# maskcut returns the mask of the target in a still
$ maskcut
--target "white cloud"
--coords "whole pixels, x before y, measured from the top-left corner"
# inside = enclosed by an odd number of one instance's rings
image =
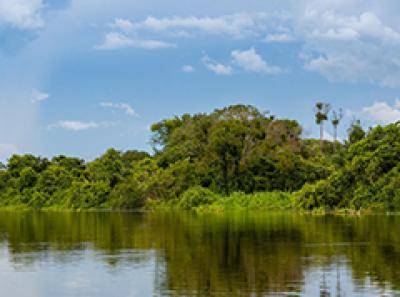
[[[184,30],[175,30],[167,33],[168,38],[169,37],[178,38],[190,38],[194,37],[194,35]]]
[[[194,67],[190,65],[183,65],[181,69],[183,73],[184,72],[187,73],[191,73],[195,71]]]
[[[233,69],[231,66],[218,63],[211,61],[206,55],[202,60],[203,63],[206,68],[211,71],[218,75],[230,75],[233,73]]]
[[[260,13],[242,13],[209,17],[187,16],[180,16],[161,18],[149,16],[144,21],[133,24],[136,30],[150,30],[154,33],[172,33],[176,31],[182,32],[186,35],[195,36],[199,33],[214,34],[236,38],[252,38],[256,40],[268,42],[285,42],[296,41],[302,44],[301,56],[303,61],[304,69],[315,72],[334,82],[358,82],[376,84],[383,86],[400,87],[400,59],[398,53],[400,49],[400,26],[393,14],[398,6],[393,3],[379,10],[372,1],[351,0],[347,1],[329,1],[299,0],[295,5],[287,6],[283,4],[279,6],[281,12],[265,13],[261,8]],[[281,71],[275,65],[265,72],[272,73]]]
[[[254,48],[249,48],[251,49],[240,51],[242,50],[235,50],[231,52],[231,55],[234,63],[248,72],[254,72],[270,74],[276,74],[282,72],[282,69],[279,67],[270,65],[256,52]]]
[[[119,29],[123,31],[128,32],[132,31],[134,27],[133,23],[129,20],[128,19],[116,18],[113,23],[109,24],[109,27],[116,29]]]
[[[144,48],[148,49],[177,47],[175,44],[157,40],[144,40],[136,37],[132,38],[126,34],[135,30],[135,36],[142,31],[151,31],[156,33],[166,33],[164,37],[191,37],[200,31],[209,34],[217,34],[226,35],[236,38],[259,35],[259,31],[264,30],[263,22],[269,16],[265,13],[250,14],[243,13],[213,17],[198,17],[192,16],[186,17],[174,16],[176,17],[158,18],[149,15],[144,21],[140,22],[134,23],[127,19],[117,18],[107,26],[118,31],[123,31],[125,34],[119,32],[110,32],[105,35],[103,43],[94,47],[97,49],[113,49],[131,47]]]
[[[177,47],[173,44],[157,40],[149,40],[133,39],[121,33],[115,32],[108,32],[105,36],[103,43],[99,45],[95,46],[95,49],[104,50],[108,50],[124,48],[136,48],[151,49],[170,48]]]
[[[97,49],[116,49],[121,48],[130,47],[134,45],[134,41],[126,36],[120,33],[116,32],[110,32],[105,35],[104,41],[102,44],[95,47]]]
[[[65,121],[60,121],[55,124],[49,126],[49,128],[61,128],[67,130],[74,131],[78,131],[96,128],[100,127],[99,126],[99,124],[94,122],[87,122],[72,120],[63,120]]]
[[[320,56],[311,58],[305,65],[305,69],[317,72],[325,77],[331,81],[339,81],[356,82],[362,80],[373,82],[373,78],[371,76],[371,70],[372,65],[368,64],[368,60],[361,60],[351,55],[344,53],[331,53],[325,56],[321,55]]]
[[[119,103],[107,102],[104,102],[100,103],[100,106],[107,108],[119,109],[124,111],[127,114],[133,116],[137,115],[135,111],[131,105],[127,103]]]
[[[196,30],[211,34],[226,34],[235,37],[241,37],[257,35],[259,30],[263,29],[262,23],[269,16],[265,13],[250,14],[246,13],[237,13],[239,14],[226,15],[215,17],[194,17],[196,16],[182,17],[158,18],[151,16],[148,17],[142,22],[135,24],[135,27],[145,29],[149,29],[154,31],[183,30]]]
[[[48,100],[49,96],[49,94],[39,91],[35,89],[33,90],[32,91],[31,98],[31,102],[33,103],[37,103]]]
[[[11,26],[19,29],[28,30],[36,29],[44,27],[44,22],[41,15],[43,6],[42,0],[0,0],[0,23],[4,23]]]
[[[400,99],[398,99],[396,98],[394,107],[398,109],[400,109]]]
[[[293,35],[286,33],[275,33],[273,34],[268,34],[265,39],[265,41],[270,43],[275,42],[290,42],[295,41],[295,37]]]
[[[334,82],[357,82],[377,84],[383,86],[400,87],[400,59],[398,55],[400,48],[400,26],[393,14],[397,5],[393,4],[379,10],[372,1],[363,2],[359,0],[341,1],[330,1],[298,0],[295,5],[288,6],[284,4],[279,5],[279,12],[269,9],[259,9],[260,13],[239,13],[227,15],[202,16],[186,15],[167,17],[159,17],[149,16],[142,21],[134,22],[127,19],[116,19],[112,27],[126,33],[109,32],[106,36],[103,43],[96,48],[101,49],[110,49],[126,47],[155,48],[175,47],[175,45],[157,39],[174,38],[181,36],[195,38],[201,34],[220,35],[225,38],[251,38],[255,42],[259,41],[280,43],[295,41],[301,45],[299,56],[302,60],[304,69],[317,73]],[[232,73],[232,67],[218,63],[210,63],[208,69],[213,69],[220,73]],[[273,66],[263,73],[273,73],[281,71],[280,67]],[[139,36],[147,36],[153,36],[156,40],[142,40]],[[134,37],[125,34],[132,31],[135,33]]]
[[[389,26],[385,26],[377,16],[377,15],[372,12],[365,12],[359,15],[341,16],[332,11],[319,12],[314,10],[308,10],[305,14],[306,22],[309,18],[312,23],[314,18],[319,22],[319,26],[311,31],[311,35],[316,37],[337,40],[353,40],[368,37],[380,41],[384,40],[389,41],[400,41],[400,34]]]
[[[18,149],[16,145],[7,143],[0,143],[0,161],[4,161],[10,156],[13,154],[17,154],[18,153]]]
[[[385,86],[395,87],[400,85],[400,60],[398,56],[400,49],[400,33],[392,27],[383,23],[383,19],[378,17],[374,12],[369,11],[358,14],[346,11],[317,9],[313,7],[305,9],[304,14],[297,21],[296,28],[297,38],[302,40],[304,44],[304,50],[303,55],[305,63],[305,69],[319,73],[331,81],[376,83]]]
[[[397,99],[396,102],[394,106],[393,107],[388,104],[389,103],[383,102],[376,102],[370,106],[362,108],[362,113],[366,115],[373,120],[380,122],[378,123],[386,124],[395,122],[400,121],[400,103]]]

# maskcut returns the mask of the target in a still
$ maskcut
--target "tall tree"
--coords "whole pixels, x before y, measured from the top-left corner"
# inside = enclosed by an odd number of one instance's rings
[[[359,120],[354,119],[347,131],[348,133],[348,145],[355,143],[365,138],[366,134],[366,133],[363,129],[361,123],[361,121]]]
[[[343,109],[342,111],[341,107],[337,113],[334,109],[332,112],[331,122],[333,126],[334,130],[334,139],[335,143],[337,139],[337,134],[338,126],[343,117]]]
[[[316,124],[320,126],[320,140],[322,141],[323,139],[324,129],[323,125],[326,120],[328,120],[328,116],[330,109],[330,105],[329,103],[321,102],[317,102],[315,106],[315,120]]]

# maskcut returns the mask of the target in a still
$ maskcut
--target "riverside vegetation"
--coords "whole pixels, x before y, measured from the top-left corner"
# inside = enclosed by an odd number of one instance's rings
[[[329,105],[325,103],[316,103],[316,123],[321,126],[321,140],[302,138],[302,128],[296,120],[278,119],[251,106],[235,105],[216,110],[209,114],[186,114],[161,121],[152,125],[152,144],[155,154],[137,151],[121,152],[111,148],[90,163],[78,158],[57,156],[50,159],[28,155],[13,155],[6,164],[0,164],[0,206],[5,208],[66,209],[131,209],[145,207],[174,207],[184,209],[280,209],[297,208],[309,210],[320,209],[352,209],[356,210],[368,208],[395,211],[400,209],[400,124],[396,123],[385,126],[377,126],[365,132],[357,120],[349,128],[348,139],[344,142],[323,140],[323,125],[328,119]],[[334,112],[331,120],[335,133],[341,119],[341,112]]]

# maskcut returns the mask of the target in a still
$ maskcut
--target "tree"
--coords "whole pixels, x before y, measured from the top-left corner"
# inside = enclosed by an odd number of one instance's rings
[[[187,160],[187,167],[194,171],[195,181],[182,169],[183,176],[179,175],[173,178],[177,181],[185,176],[192,182],[183,182],[167,183],[185,185],[185,187],[177,186],[173,192],[177,193],[191,183],[191,186],[200,185],[211,189],[216,192],[227,194],[236,191],[248,192],[286,189],[295,190],[302,186],[305,181],[314,181],[321,173],[320,165],[310,166],[309,162],[305,162],[302,151],[301,127],[297,121],[285,119],[278,119],[266,113],[261,112],[253,106],[238,104],[215,110],[209,114],[185,115],[162,121],[153,126],[153,142],[157,147],[155,158],[161,170],[168,172],[183,160]],[[167,180],[165,173],[158,181]]]
[[[348,144],[352,144],[357,142],[365,138],[366,134],[362,127],[361,122],[360,120],[353,120],[352,124],[350,126],[347,131],[348,133]]]
[[[260,191],[297,191],[306,183],[314,182],[327,177],[334,171],[345,163],[345,147],[338,143],[327,142],[321,151],[323,141],[301,139],[302,128],[297,121],[288,119],[278,119],[249,105],[238,104],[215,110],[211,113],[185,114],[160,121],[152,126],[154,154],[132,150],[123,152],[110,148],[101,156],[88,163],[81,159],[59,155],[50,160],[30,155],[16,155],[10,158],[5,168],[0,167],[0,205],[25,205],[38,208],[53,207],[60,207],[82,209],[107,207],[122,208],[138,207],[147,202],[154,201],[175,201],[188,189],[201,186],[216,193],[227,194],[239,191],[249,193]],[[321,139],[323,139],[323,123],[328,119],[329,103],[316,103],[316,122],[321,125]],[[370,161],[369,177],[381,172],[393,158],[384,156],[384,162],[376,160]],[[352,132],[351,140],[361,138],[358,130]],[[338,120],[332,124],[339,125],[341,111],[333,117]],[[388,189],[388,193],[398,184],[393,181],[393,187]],[[337,152],[333,147],[343,148]],[[336,159],[344,160],[337,163]]]
[[[129,150],[121,154],[121,161],[122,161],[124,166],[131,166],[133,163],[144,159],[150,157],[149,153],[142,151],[133,150]]]
[[[330,110],[330,105],[329,103],[321,102],[317,102],[315,105],[315,120],[316,124],[320,126],[320,135],[321,145],[322,143],[324,131],[323,125],[326,120],[328,120],[328,114]]]
[[[342,111],[341,107],[337,113],[334,109],[332,112],[331,122],[333,126],[334,130],[334,140],[336,143],[337,139],[337,134],[338,126],[343,117],[343,109]]]
[[[32,168],[35,172],[39,173],[46,169],[50,162],[45,158],[37,157],[36,157],[32,155],[28,154],[26,155],[14,155],[8,160],[7,169],[10,174],[14,177],[18,177],[23,169],[27,167],[28,167]]]
[[[235,188],[239,179],[240,161],[242,156],[244,140],[246,135],[245,127],[241,125],[240,120],[225,120],[216,125],[214,125],[210,132],[209,145],[209,151],[214,153],[216,162],[214,163],[220,168],[220,172],[222,176],[222,183],[225,194],[229,194],[232,186]]]
[[[31,187],[36,183],[37,179],[37,173],[30,167],[26,167],[22,169],[20,174],[18,186],[20,191],[21,191],[25,188]]]
[[[359,121],[355,121],[351,126],[349,138],[349,143],[344,158],[345,164],[333,171],[328,178],[320,180],[313,185],[306,185],[295,195],[300,206],[307,208],[321,207],[336,208],[352,208],[359,209],[362,207],[377,207],[390,210],[400,210],[400,123],[374,127],[366,134],[362,129]]]
[[[110,194],[109,199],[110,206],[114,209],[134,209],[143,206],[145,200],[144,199],[143,193],[137,180],[130,178],[125,181],[126,182],[121,183],[114,187]]]
[[[99,181],[106,182],[111,188],[121,181],[122,177],[122,168],[121,153],[114,149],[110,148],[100,157],[89,163],[86,169],[86,172],[90,181]]]

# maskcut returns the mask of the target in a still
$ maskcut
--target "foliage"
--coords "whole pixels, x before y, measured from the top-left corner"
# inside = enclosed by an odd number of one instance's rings
[[[157,123],[152,126],[153,136],[152,141],[157,153],[155,157],[160,167],[167,169],[184,160],[190,163],[194,178],[190,181],[192,186],[199,185],[206,187],[217,193],[227,195],[236,191],[251,192],[280,190],[291,191],[299,189],[306,182],[311,182],[328,175],[329,171],[315,162],[309,162],[307,158],[302,152],[303,142],[300,137],[302,130],[300,126],[296,121],[283,119],[276,119],[272,116],[268,116],[251,106],[241,105],[236,105],[218,109],[210,114],[185,115]]]
[[[64,206],[71,209],[87,209],[95,207],[101,207],[106,200],[110,192],[110,188],[106,182],[102,181],[92,182],[84,181],[82,182],[73,182],[69,188],[65,191]]]
[[[5,168],[0,169],[0,205],[4,207],[9,206],[23,206],[31,208],[53,208],[84,209],[110,207],[121,208],[139,207],[144,203],[140,199],[132,198],[130,194],[135,186],[132,182],[132,167],[149,154],[133,151],[122,153],[110,148],[104,155],[87,164],[82,159],[67,157],[62,155],[49,159],[28,155],[15,155],[10,158]],[[122,192],[126,197],[118,199]]]
[[[211,204],[217,200],[217,195],[208,189],[198,186],[189,189],[181,195],[181,196],[178,203],[179,207],[185,210],[189,210],[197,207]]]
[[[173,204],[178,201],[181,208],[189,209],[203,204],[222,209],[233,207],[246,208],[288,208],[292,201],[282,192],[295,193],[295,205],[305,209],[324,208],[365,208],[375,204],[390,210],[400,210],[399,185],[400,137],[399,124],[377,127],[365,133],[359,121],[354,122],[349,130],[349,139],[344,146],[341,142],[301,138],[302,128],[296,120],[278,119],[251,106],[238,104],[215,110],[209,114],[182,115],[160,121],[151,127],[153,133],[151,141],[154,148],[154,155],[134,150],[123,152],[111,148],[90,163],[78,158],[59,156],[50,159],[28,155],[13,155],[6,164],[0,166],[0,206],[10,207],[88,209],[101,208],[132,209],[145,205],[165,203]],[[317,112],[322,113],[316,120],[320,123],[327,120],[330,105],[317,103]],[[334,125],[338,125],[341,117],[337,114],[332,120]]]
[[[378,126],[374,128],[364,137],[350,145],[344,155],[344,164],[332,173],[327,179],[321,180],[312,185],[308,184],[295,194],[299,206],[307,209],[311,209],[320,207],[329,208],[356,208],[354,209],[366,208],[377,205],[382,206],[389,210],[400,210],[400,124],[396,123],[384,127]]]
[[[144,197],[143,192],[140,187],[137,181],[133,179],[128,180],[119,184],[111,191],[109,199],[109,203],[111,208],[116,209],[133,209],[142,207],[144,204]]]
[[[366,134],[361,125],[361,123],[358,119],[351,124],[351,125],[348,130],[348,139],[347,143],[350,145],[359,141],[363,139],[366,135]]]
[[[246,194],[242,192],[236,192],[227,197],[222,197],[215,202],[211,207],[212,208],[223,210],[238,210],[242,209],[251,210],[282,210],[294,208],[293,207],[292,195],[288,193],[284,192],[263,192],[252,194]]]
[[[210,210],[214,211],[237,210],[284,210],[293,208],[293,200],[291,194],[284,192],[267,192],[251,194],[247,194],[242,192],[236,192],[226,196],[216,194],[205,188],[199,186],[191,188],[181,195],[177,203],[173,203],[171,206],[186,210]],[[158,208],[157,204],[148,206],[151,208]],[[162,203],[161,206],[165,206]]]

